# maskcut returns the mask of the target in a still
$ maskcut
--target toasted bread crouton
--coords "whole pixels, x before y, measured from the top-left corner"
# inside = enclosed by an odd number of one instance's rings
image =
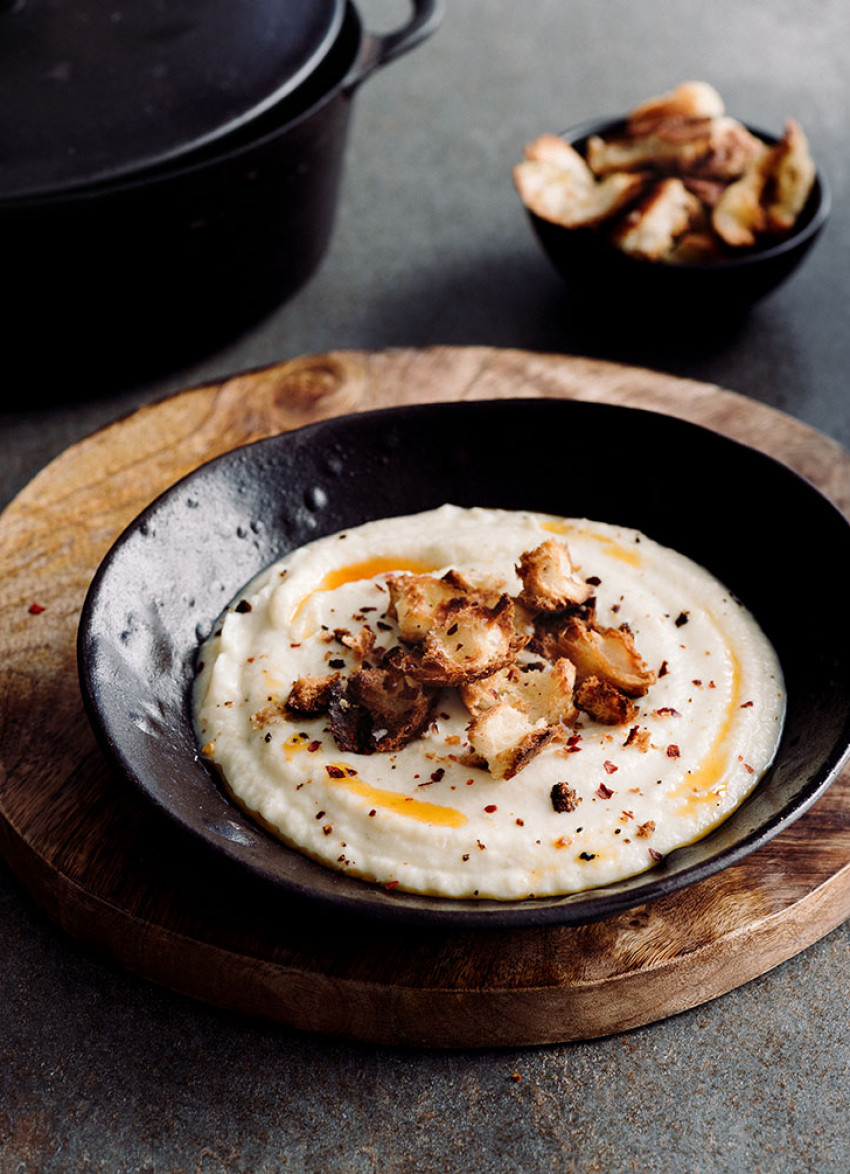
[[[528,638],[516,633],[513,601],[505,594],[494,608],[462,599],[453,599],[439,608],[435,623],[421,642],[401,662],[405,671],[423,683],[441,686],[456,686],[491,674],[511,663]]]
[[[339,672],[327,675],[315,675],[309,674],[297,679],[293,684],[286,702],[286,708],[296,715],[307,717],[318,716],[327,711],[332,689],[339,679]]]
[[[755,169],[729,186],[713,210],[712,223],[714,230],[725,243],[734,247],[748,247],[755,244],[757,236],[765,230],[766,218],[761,199],[765,181],[759,169]]]
[[[789,118],[782,141],[772,148],[763,147],[762,151],[738,180],[728,186],[718,200],[712,212],[712,224],[715,231],[727,244],[738,247],[754,245],[760,233],[789,231],[796,221],[809,196],[815,177],[815,169],[809,151],[807,140],[798,123]]]
[[[543,719],[550,725],[571,725],[577,716],[573,701],[576,673],[574,664],[568,658],[560,658],[554,662],[535,670],[525,667],[520,669],[517,693],[524,709],[532,719]]]
[[[724,102],[718,91],[709,83],[698,81],[685,81],[670,91],[641,102],[630,111],[628,121],[630,127],[645,123],[651,123],[670,118],[683,118],[692,119],[720,117],[725,111]]]
[[[762,198],[767,180],[766,168],[763,161],[748,169],[738,180],[729,184],[717,201],[712,211],[712,228],[725,243],[734,247],[748,247],[755,244],[758,234],[764,232],[767,226],[766,214],[762,204]]]
[[[574,578],[574,569],[566,543],[551,537],[534,549],[522,553],[516,571],[523,584],[518,600],[532,612],[549,611],[560,611],[572,606],[583,604],[592,596],[595,588]]]
[[[600,177],[620,172],[649,171],[670,175],[693,176],[727,182],[739,177],[762,157],[767,149],[765,144],[736,119],[726,116],[709,119],[690,119],[676,118],[656,123],[645,133],[636,133],[633,127],[625,137],[606,139],[594,135],[587,142],[587,162],[593,173]]]
[[[406,677],[404,673],[392,666],[361,669],[352,674],[346,682],[337,681],[332,688],[328,709],[332,734],[340,750],[361,754],[398,750],[418,736],[429,721],[434,691]]]
[[[637,207],[626,215],[613,233],[612,240],[624,253],[650,260],[660,260],[669,256],[677,239],[701,216],[702,206],[699,200],[687,189],[679,178],[671,177],[660,182]]]
[[[645,753],[649,750],[651,737],[649,729],[634,725],[630,729],[626,738],[623,743],[623,747],[631,747],[637,749],[640,753]]]
[[[563,182],[567,182],[572,186],[583,187],[595,182],[595,178],[582,155],[563,138],[555,134],[547,133],[540,136],[524,148],[524,161],[538,164],[551,168],[553,174],[557,172]]]
[[[769,228],[774,231],[786,231],[791,228],[805,205],[814,184],[816,171],[810,154],[807,139],[799,124],[794,119],[787,119],[783,140],[773,150],[770,165],[771,194],[766,204],[766,215]]]
[[[643,187],[642,176],[621,174],[598,181],[580,154],[564,140],[554,135],[544,135],[526,148],[524,160],[513,169],[514,183],[525,206],[544,220],[569,228],[593,226],[612,217],[635,198]]]
[[[335,629],[334,636],[361,661],[368,657],[374,647],[376,639],[375,633],[368,625],[364,625],[355,636],[346,629]]]
[[[562,617],[545,618],[537,623],[535,636],[531,644],[532,649],[548,659],[566,657],[574,663],[579,684],[589,677],[595,677],[632,697],[643,696],[657,678],[657,674],[648,668],[635,647],[633,636],[628,630],[601,626],[594,621],[573,615]]]
[[[572,724],[576,717],[573,695],[575,680],[575,668],[571,661],[562,658],[552,663],[547,662],[534,667],[511,665],[497,673],[461,687],[461,696],[470,713],[476,716],[505,701],[534,722],[542,720],[551,726]]]
[[[692,172],[695,176],[727,182],[738,178],[751,167],[759,164],[769,150],[763,142],[736,119],[729,117],[713,119],[709,136],[709,150],[695,165]]]
[[[388,614],[396,619],[401,639],[407,643],[419,643],[433,625],[437,609],[452,599],[465,597],[467,590],[459,577],[450,573],[442,578],[426,574],[395,574],[388,576],[386,582],[390,599]]]
[[[607,139],[597,135],[591,136],[586,143],[587,162],[593,174],[601,179],[638,172],[657,172],[675,174],[692,171],[699,161],[708,156],[711,150],[711,122],[707,120],[694,120],[665,127],[658,127],[646,134]]]
[[[253,730],[262,730],[277,721],[284,719],[287,715],[287,704],[282,700],[271,700],[267,705],[250,715],[250,723]]]
[[[633,721],[636,713],[634,702],[620,690],[606,681],[602,681],[593,675],[584,679],[576,690],[575,699],[577,707],[599,723],[609,725],[617,725]]]
[[[468,737],[474,753],[486,762],[491,775],[498,779],[512,778],[534,757],[556,738],[555,731],[546,726],[544,722],[534,723],[524,714],[507,702],[501,702],[472,719],[467,728]]]

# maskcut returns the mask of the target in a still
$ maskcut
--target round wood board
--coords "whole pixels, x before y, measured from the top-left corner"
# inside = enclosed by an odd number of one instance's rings
[[[294,360],[149,405],[69,449],[38,475],[0,518],[0,850],[33,898],[70,934],[155,982],[211,1003],[303,1029],[387,1044],[470,1047],[551,1043],[603,1035],[662,1019],[733,989],[806,948],[850,916],[850,770],[796,824],[743,862],[677,894],[587,926],[479,932],[413,929],[316,913],[210,856],[151,811],[102,758],[82,710],[75,659],[76,628],[84,595],[100,560],[119,533],[154,496],[199,464],[236,445],[333,415],[403,403],[526,396],[554,396],[640,406],[687,418],[763,449],[807,476],[845,511],[850,510],[850,457],[833,441],[774,409],[713,386],[603,362],[509,350],[437,347],[432,349],[334,353]]]

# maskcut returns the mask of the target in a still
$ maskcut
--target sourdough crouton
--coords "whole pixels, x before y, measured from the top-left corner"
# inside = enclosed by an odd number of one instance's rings
[[[625,137],[606,139],[594,135],[587,142],[587,162],[592,172],[600,178],[616,173],[640,171],[682,176],[690,175],[727,181],[738,177],[766,151],[765,144],[736,119],[725,116],[708,119],[673,119],[655,124],[645,133],[636,133],[633,127]]]
[[[556,738],[555,731],[542,722],[534,723],[524,714],[506,702],[501,702],[472,719],[467,728],[468,737],[474,753],[486,762],[491,775],[498,779],[512,778],[535,756]]]
[[[572,724],[577,716],[573,700],[573,692],[575,681],[575,666],[564,657],[552,663],[547,662],[532,666],[511,665],[497,673],[461,687],[461,697],[470,713],[476,716],[502,702],[507,702],[534,722],[542,720],[551,726]]]
[[[516,571],[523,584],[518,601],[531,611],[561,611],[571,606],[583,604],[592,596],[594,588],[574,578],[574,569],[566,543],[551,537],[533,550],[522,553]]]
[[[708,152],[695,164],[692,172],[693,176],[726,182],[736,179],[751,167],[758,164],[768,150],[764,142],[747,129],[742,123],[730,117],[714,119],[711,127]]]
[[[328,708],[332,736],[341,750],[362,754],[398,750],[418,736],[429,722],[434,691],[406,677],[404,673],[391,665],[357,670],[345,682],[337,681],[332,688]]]
[[[294,682],[286,701],[286,708],[296,715],[307,717],[319,716],[327,710],[332,689],[339,679],[339,672],[327,675],[305,675]]]
[[[635,209],[626,214],[612,235],[613,242],[626,254],[656,261],[668,257],[678,239],[701,217],[702,203],[688,190],[679,178],[670,177],[657,184]]]
[[[539,621],[530,647],[548,659],[566,657],[574,663],[579,684],[589,677],[595,677],[632,697],[643,696],[657,678],[656,672],[648,668],[635,647],[633,636],[628,630],[606,627],[575,615]]]
[[[404,671],[423,683],[440,686],[455,686],[490,675],[512,662],[527,638],[516,633],[513,601],[505,594],[494,608],[460,598],[451,600],[438,609],[436,621],[421,643],[410,651],[401,661]]]
[[[759,234],[767,232],[783,232],[792,228],[807,200],[815,179],[815,169],[809,153],[808,143],[798,123],[789,118],[786,123],[784,138],[772,148],[763,147],[762,153],[754,159],[738,180],[728,186],[717,202],[712,213],[712,226],[726,243],[737,247],[754,245]]]
[[[767,227],[766,213],[762,205],[762,197],[767,180],[766,168],[763,161],[748,169],[739,179],[729,185],[718,199],[712,211],[711,221],[713,229],[726,244],[735,247],[748,247],[754,245],[758,234],[762,233]]]
[[[629,174],[615,174],[598,181],[580,154],[564,140],[554,135],[544,135],[527,147],[524,160],[513,169],[514,183],[525,206],[544,220],[569,228],[592,226],[610,218],[637,196],[643,186],[643,177]]]
[[[577,707],[599,723],[609,725],[617,725],[633,721],[636,714],[636,708],[633,701],[621,691],[609,683],[593,676],[584,679],[578,687],[575,694],[575,700]]]
[[[335,637],[361,661],[367,658],[374,648],[376,640],[375,632],[367,624],[362,627],[359,632],[355,635],[344,629],[337,629],[334,633]]]
[[[718,91],[709,83],[698,81],[687,81],[680,84],[672,90],[645,100],[631,110],[628,117],[628,122],[630,129],[642,124],[658,122],[670,118],[680,118],[695,119],[719,117],[725,113],[724,101]]]
[[[388,576],[386,582],[390,598],[389,615],[397,620],[401,639],[407,643],[419,643],[433,625],[437,610],[442,604],[466,595],[466,589],[458,577],[449,575],[442,578],[426,574],[395,574]]]
[[[766,202],[766,216],[769,228],[774,231],[785,231],[791,228],[805,205],[813,186],[815,178],[815,168],[809,152],[808,142],[799,124],[794,119],[787,119],[784,137],[773,151],[770,166],[770,177],[772,184],[772,193]]]
[[[708,156],[711,150],[711,120],[692,120],[676,124],[675,128],[667,127],[657,128],[650,133],[609,139],[596,135],[590,137],[586,144],[587,162],[592,172],[602,179],[635,172],[681,173],[691,171],[699,161]]]
[[[282,700],[271,700],[267,705],[250,715],[250,723],[253,730],[262,730],[277,721],[285,719],[287,715],[287,704]]]

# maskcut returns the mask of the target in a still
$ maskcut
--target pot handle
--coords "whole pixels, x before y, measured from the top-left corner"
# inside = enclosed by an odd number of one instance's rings
[[[444,0],[412,0],[413,12],[408,23],[396,31],[386,34],[365,34],[360,51],[344,83],[344,88],[350,92],[358,86],[373,72],[415,46],[436,31],[444,16]]]

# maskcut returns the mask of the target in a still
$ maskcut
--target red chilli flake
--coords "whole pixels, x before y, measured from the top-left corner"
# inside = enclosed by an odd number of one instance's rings
[[[653,860],[657,862],[663,859],[662,854],[653,848],[649,848],[649,854]]]
[[[384,887],[386,890],[390,890],[398,886],[399,882],[398,880],[395,880],[385,883]]]
[[[610,761],[606,760],[603,764],[605,771],[609,774],[614,774],[618,769],[618,767]]]
[[[314,752],[318,751],[321,747],[321,742],[318,740],[313,740],[307,747],[308,752]]]
[[[45,611],[45,607],[36,602],[30,604],[28,610],[29,614],[34,615],[39,615]]]
[[[678,758],[680,755],[680,751],[678,746],[674,744],[670,744],[667,748],[666,753],[668,757],[673,758]]]
[[[487,813],[492,813],[498,810],[497,805],[493,804],[485,806],[483,810]]]
[[[325,770],[331,778],[346,778],[346,772],[341,768],[331,765],[326,765]]]
[[[753,707],[753,702],[754,701],[750,700],[746,702],[741,704],[740,708],[746,708]]]
[[[599,798],[608,799],[613,796],[614,792],[603,783],[601,783],[597,789],[596,794]]]

